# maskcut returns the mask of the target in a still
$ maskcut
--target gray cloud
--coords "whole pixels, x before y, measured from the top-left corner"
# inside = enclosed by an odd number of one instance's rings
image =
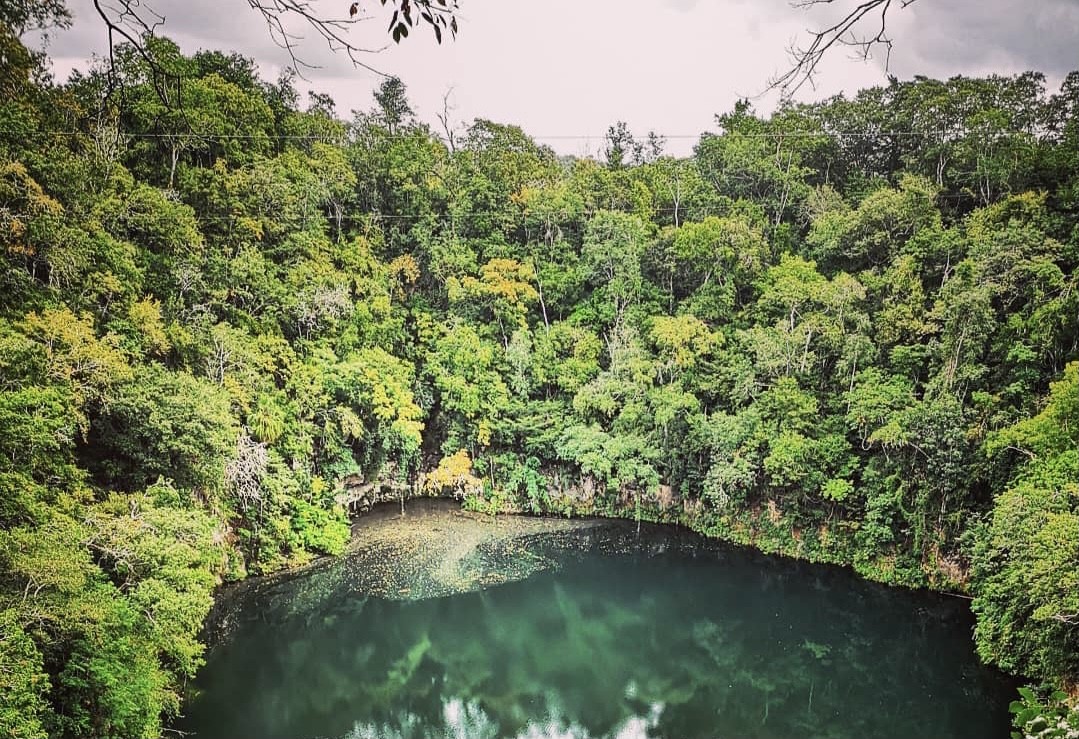
[[[663,0],[664,4],[675,9],[685,12],[688,12],[694,9],[698,4],[700,0]]]
[[[1058,79],[1079,65],[1079,0],[1029,0],[1023,3],[1012,0],[920,0],[902,12],[911,16],[903,20],[896,41],[893,70],[902,75],[924,74],[931,76],[1036,70]]]

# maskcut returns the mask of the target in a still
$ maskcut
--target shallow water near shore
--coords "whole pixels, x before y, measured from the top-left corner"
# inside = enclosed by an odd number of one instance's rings
[[[212,644],[178,728],[205,739],[252,737],[267,739],[574,737],[888,738],[987,739],[1007,737],[1013,682],[978,663],[971,640],[972,617],[964,600],[881,587],[844,570],[772,558],[706,540],[680,529],[620,522],[475,516],[437,502],[413,502],[404,518],[385,508],[356,523],[353,552],[296,574],[243,584],[224,593],[207,627]]]

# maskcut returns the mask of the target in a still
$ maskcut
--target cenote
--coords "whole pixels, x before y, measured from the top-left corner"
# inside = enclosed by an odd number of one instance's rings
[[[983,739],[1007,736],[1013,683],[977,661],[970,637],[973,620],[964,600],[878,586],[844,570],[764,556],[699,538],[683,530],[621,522],[567,522],[506,528],[491,535],[464,535],[460,526],[485,526],[444,510],[413,522],[426,535],[374,545],[285,579],[249,583],[224,593],[209,626],[212,644],[179,728],[203,739],[229,739],[574,737],[888,738]]]

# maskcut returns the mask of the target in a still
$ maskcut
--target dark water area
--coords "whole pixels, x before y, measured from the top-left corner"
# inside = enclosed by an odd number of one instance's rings
[[[811,736],[832,739],[1002,739],[1009,735],[1008,703],[1013,697],[1013,683],[977,661],[971,641],[972,617],[964,600],[893,589],[862,581],[846,570],[765,557],[672,529],[615,522],[485,543],[469,555],[472,567],[517,570],[524,579],[435,597],[394,599],[370,594],[371,553],[359,553],[297,576],[228,594],[215,619],[220,633],[198,677],[180,729],[203,739],[303,739],[557,737],[791,739]]]

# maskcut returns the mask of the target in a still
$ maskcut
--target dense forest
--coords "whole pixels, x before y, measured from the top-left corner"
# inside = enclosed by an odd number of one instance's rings
[[[0,734],[15,737],[156,737],[179,710],[184,685],[201,663],[199,631],[217,584],[343,551],[350,533],[340,496],[345,479],[375,481],[424,495],[454,495],[476,510],[622,516],[674,522],[767,552],[847,565],[877,581],[971,595],[980,657],[1031,682],[1016,705],[1020,728],[1065,737],[1079,664],[1079,72],[1051,91],[1041,75],[905,81],[758,116],[747,103],[719,116],[688,158],[666,156],[662,136],[634,137],[622,123],[611,127],[601,160],[558,156],[517,127],[484,120],[439,133],[416,118],[400,80],[384,81],[371,108],[343,119],[325,94],[301,95],[294,76],[267,83],[248,59],[207,50],[188,57],[165,38],[60,84],[49,76],[47,60],[0,23],[0,693]]]

